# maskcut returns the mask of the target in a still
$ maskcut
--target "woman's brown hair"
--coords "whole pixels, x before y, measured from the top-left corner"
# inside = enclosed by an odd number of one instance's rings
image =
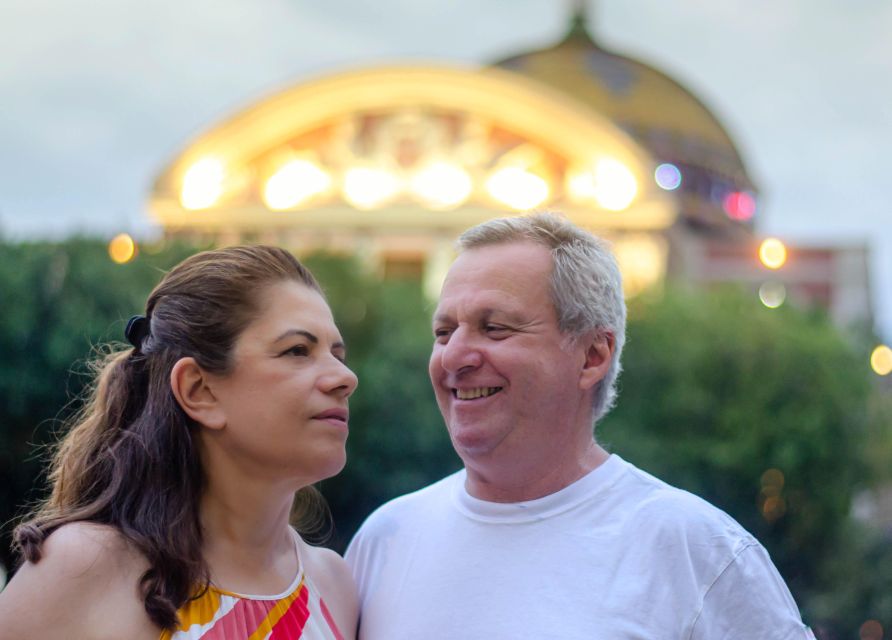
[[[258,313],[258,296],[266,287],[290,279],[322,292],[312,274],[286,250],[268,246],[240,246],[198,253],[172,268],[150,294],[145,309],[145,332],[134,348],[112,352],[94,363],[95,377],[82,410],[69,421],[70,429],[56,448],[49,470],[50,496],[15,530],[14,541],[24,559],[35,563],[40,560],[42,543],[53,531],[70,522],[92,522],[112,526],[148,559],[149,568],[142,576],[139,584],[147,614],[153,622],[166,629],[176,629],[178,608],[207,587],[210,575],[202,554],[202,533],[199,521],[199,502],[205,481],[195,438],[196,425],[174,399],[169,380],[172,367],[180,358],[192,356],[203,369],[220,375],[232,371],[232,351],[237,338]]]

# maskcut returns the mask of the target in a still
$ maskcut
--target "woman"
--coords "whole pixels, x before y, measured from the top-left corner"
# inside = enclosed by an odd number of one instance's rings
[[[194,255],[171,270],[149,296],[145,316],[132,319],[125,332],[133,347],[105,358],[89,401],[58,448],[50,472],[52,495],[14,535],[26,562],[0,596],[0,638],[274,638],[335,639],[355,637],[357,603],[353,583],[342,559],[329,550],[308,546],[288,524],[293,505],[312,497],[312,483],[339,473],[345,463],[347,401],[358,381],[344,363],[345,347],[315,278],[292,255],[276,247],[231,247]]]

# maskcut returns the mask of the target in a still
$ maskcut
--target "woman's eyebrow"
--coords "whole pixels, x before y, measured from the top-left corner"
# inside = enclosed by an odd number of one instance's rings
[[[319,340],[314,334],[306,330],[300,329],[289,329],[284,332],[276,338],[274,342],[278,342],[288,337],[295,336],[295,335],[304,337],[314,344],[318,344]]]

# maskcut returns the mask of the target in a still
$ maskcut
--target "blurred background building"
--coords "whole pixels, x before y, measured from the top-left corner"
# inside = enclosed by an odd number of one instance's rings
[[[872,325],[867,249],[863,246],[790,246],[758,236],[759,192],[730,133],[703,102],[659,69],[603,48],[588,31],[584,1],[574,5],[566,35],[553,46],[508,57],[485,67],[407,65],[364,68],[318,78],[265,98],[197,137],[164,167],[154,184],[148,207],[167,235],[222,244],[255,240],[275,242],[302,254],[321,249],[355,255],[385,278],[423,278],[427,292],[434,296],[453,254],[453,241],[462,230],[485,219],[532,210],[552,209],[613,242],[630,295],[670,279],[706,286],[731,282],[745,284],[770,308],[789,301],[826,308],[837,323]]]

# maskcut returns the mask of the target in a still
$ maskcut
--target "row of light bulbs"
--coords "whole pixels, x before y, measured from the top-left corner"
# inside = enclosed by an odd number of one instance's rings
[[[475,183],[470,173],[459,165],[444,161],[431,162],[405,177],[387,169],[370,166],[351,167],[342,174],[338,185],[331,174],[309,159],[295,158],[282,165],[263,185],[261,196],[267,207],[275,212],[297,208],[339,188],[344,199],[358,209],[373,209],[404,195],[413,197],[431,209],[449,209],[460,205],[469,199],[475,191]],[[622,163],[610,158],[602,158],[589,167],[568,172],[565,188],[572,199],[582,202],[592,202],[609,211],[621,211],[629,207],[638,193],[638,183],[633,173]],[[552,194],[552,187],[546,179],[528,168],[520,166],[502,166],[488,174],[481,185],[485,194],[502,205],[518,211],[528,210],[542,205]],[[181,205],[188,210],[209,209],[218,202],[226,190],[227,176],[224,164],[216,158],[205,158],[192,165],[184,175],[180,197]]]

